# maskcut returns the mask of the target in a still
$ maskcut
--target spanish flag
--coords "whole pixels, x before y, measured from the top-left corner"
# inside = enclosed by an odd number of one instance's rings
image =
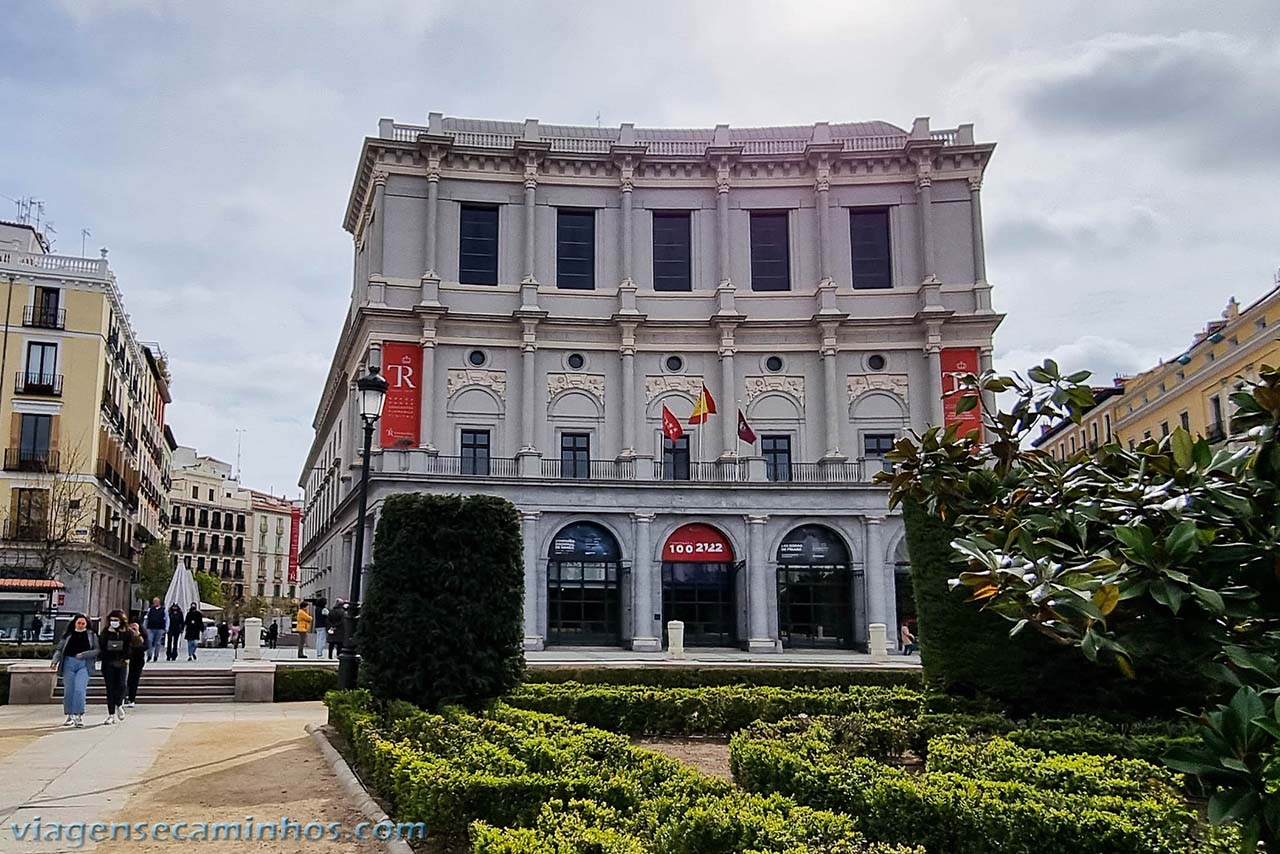
[[[705,423],[708,419],[708,415],[713,415],[717,412],[714,400],[704,385],[702,388],[689,421],[689,425],[696,425]]]

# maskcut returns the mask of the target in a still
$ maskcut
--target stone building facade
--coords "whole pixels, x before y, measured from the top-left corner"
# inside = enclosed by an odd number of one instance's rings
[[[994,145],[976,143],[971,125],[936,131],[919,118],[908,131],[883,122],[733,129],[593,128],[447,118],[433,113],[424,127],[384,120],[362,149],[344,223],[355,240],[352,300],[314,420],[315,436],[300,482],[306,493],[301,540],[301,596],[345,596],[352,562],[361,433],[353,382],[376,365],[392,385],[374,443],[365,562],[382,500],[398,492],[485,493],[506,497],[521,511],[526,565],[525,645],[598,644],[660,650],[667,620],[682,619],[687,642],[768,651],[797,647],[865,648],[870,623],[895,624],[908,610],[901,519],[887,511],[886,488],[870,482],[896,436],[944,421],[949,375],[988,366],[997,323],[984,270],[980,184]],[[717,407],[702,425],[688,423],[704,388]],[[664,411],[680,421],[685,435],[673,441],[663,430]]]

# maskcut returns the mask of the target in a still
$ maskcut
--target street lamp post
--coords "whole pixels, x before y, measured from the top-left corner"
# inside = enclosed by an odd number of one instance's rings
[[[372,439],[375,425],[381,415],[387,388],[387,381],[380,376],[378,367],[370,367],[368,374],[357,381],[359,409],[364,428],[364,444],[357,521],[354,541],[350,596],[344,611],[345,628],[343,645],[339,657],[338,688],[351,691],[357,687],[360,660],[356,643],[356,632],[364,564],[363,557],[365,518],[367,513],[367,497]]]

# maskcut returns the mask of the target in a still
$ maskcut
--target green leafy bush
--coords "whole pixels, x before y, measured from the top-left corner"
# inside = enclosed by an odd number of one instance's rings
[[[278,666],[274,675],[273,702],[315,701],[323,699],[327,692],[337,687],[337,674],[335,669],[314,667]]]
[[[810,720],[757,725],[735,735],[731,743],[731,766],[735,780],[748,791],[781,793],[811,807],[848,813],[870,838],[923,845],[931,854],[1075,854],[1086,851],[1092,854],[1199,854],[1216,844],[1172,786],[1166,773],[1143,762],[1073,756],[1050,756],[1003,741],[989,747],[967,747],[961,738],[936,738],[929,748],[929,766],[923,774],[913,774],[842,750],[828,721]]]
[[[643,686],[603,685],[582,685],[575,683],[543,683],[522,686],[505,699],[512,706],[556,715],[613,732],[635,735],[707,735],[732,733],[758,720],[773,721],[797,714],[847,715],[856,712],[882,712],[911,717],[919,713],[923,697],[918,692],[905,688],[864,687],[807,689],[735,686],[696,688],[651,688]]]
[[[731,854],[751,852],[762,854],[912,854],[912,848],[867,844],[848,817],[802,807],[781,796],[750,794],[694,771],[675,760],[633,747],[627,739],[550,716],[498,705],[482,716],[447,707],[432,715],[402,703],[379,703],[366,691],[329,693],[330,721],[346,739],[362,776],[389,802],[396,821],[423,821],[438,837],[437,842],[456,848],[469,831],[473,851],[488,854],[542,854],[595,851],[622,854]]]
[[[389,497],[384,503],[374,545],[374,561],[358,625],[358,644],[363,657],[362,681],[376,696],[410,701],[429,709],[451,702],[476,707],[514,688],[522,673],[523,558],[516,508],[505,500],[487,496],[470,497],[402,494]]]
[[[556,667],[531,667],[525,672],[524,683],[555,683],[574,682],[586,685],[638,685],[667,688],[676,687],[695,688],[737,685],[794,688],[840,688],[856,686],[905,687],[919,690],[924,685],[920,668],[856,668],[726,667],[690,667],[682,666],[660,667]]]

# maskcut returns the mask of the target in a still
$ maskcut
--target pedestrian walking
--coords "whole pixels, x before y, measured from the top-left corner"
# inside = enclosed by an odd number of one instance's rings
[[[912,632],[909,623],[903,622],[900,627],[900,640],[903,655],[908,655],[912,654],[918,650],[916,638]]]
[[[217,629],[218,643],[218,648],[227,648],[230,634],[229,627],[225,620],[220,622]]]
[[[100,668],[106,690],[107,714],[104,724],[108,726],[117,720],[124,721],[124,704],[126,698],[129,656],[136,637],[128,625],[124,611],[114,610],[107,615],[106,626],[99,637],[100,653]],[[148,656],[153,651],[148,646]]]
[[[326,599],[321,597],[315,600],[314,620],[316,657],[319,658],[323,657],[327,639],[327,629],[329,625],[329,610]]]
[[[192,603],[184,618],[185,636],[187,643],[188,661],[197,661],[196,653],[204,626],[204,619],[196,603]]]
[[[158,661],[161,649],[164,644],[168,616],[159,597],[154,597],[143,618],[143,624],[147,633],[147,661]]]
[[[178,656],[179,642],[184,633],[185,625],[185,615],[180,606],[175,602],[169,608],[167,614],[167,634],[166,661],[176,661]]]
[[[277,623],[273,621],[266,631],[266,640],[269,649],[276,649],[279,635],[279,627]]]
[[[313,619],[307,608],[307,603],[304,601],[299,604],[299,609],[296,616],[296,621],[295,630],[298,640],[298,658],[302,659],[307,657],[305,653],[307,638],[307,633],[310,632],[313,624]]]
[[[230,637],[229,641],[232,648],[235,649],[239,648],[241,639],[242,631],[241,627],[238,621],[232,623],[230,630]]]
[[[41,633],[43,626],[43,622],[40,616],[37,614],[33,616],[31,623],[31,639],[36,642],[39,642]]]
[[[97,635],[89,628],[88,619],[84,614],[76,614],[70,622],[53,655],[51,667],[62,674],[64,688],[63,707],[67,718],[62,726],[82,727],[89,679],[93,664],[99,653],[99,643]]]
[[[338,599],[335,603],[335,607],[329,611],[327,632],[328,650],[328,658],[333,660],[336,652],[340,652],[345,639],[346,621],[346,606],[342,600]]]
[[[130,624],[130,628],[137,637],[130,651],[128,667],[128,676],[125,706],[132,709],[135,705],[138,688],[143,668],[147,659],[147,645],[143,640],[143,634],[137,622]]]

